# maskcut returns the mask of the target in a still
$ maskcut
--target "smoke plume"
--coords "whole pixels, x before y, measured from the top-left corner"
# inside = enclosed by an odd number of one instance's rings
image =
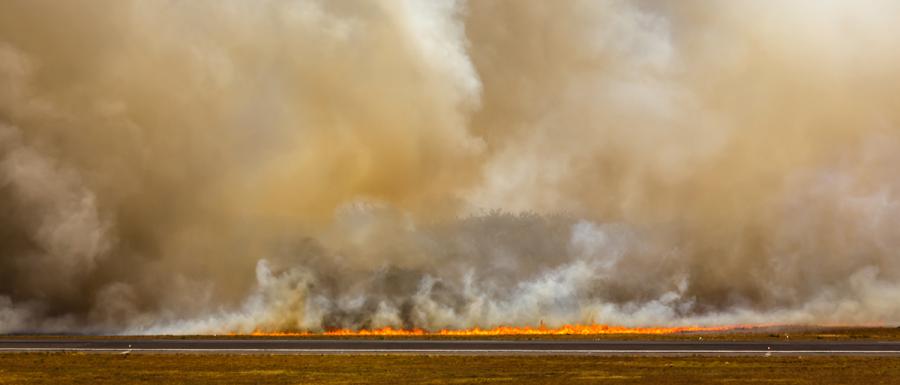
[[[630,326],[747,323],[879,324],[900,322],[900,73],[900,3],[893,1],[525,1],[265,0],[259,1],[9,0],[0,2],[0,332],[203,333],[393,327],[434,329],[597,322]]]

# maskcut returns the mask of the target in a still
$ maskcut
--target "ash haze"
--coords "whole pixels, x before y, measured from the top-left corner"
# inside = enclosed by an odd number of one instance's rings
[[[0,332],[203,333],[393,327],[434,329],[594,322],[630,326],[752,323],[891,324],[900,320],[900,2],[892,1],[323,1],[90,1],[8,0],[0,2]]]

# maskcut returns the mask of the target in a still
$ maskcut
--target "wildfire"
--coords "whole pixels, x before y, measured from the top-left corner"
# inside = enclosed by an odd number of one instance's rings
[[[257,330],[249,334],[255,336],[498,336],[521,335],[591,335],[614,334],[636,334],[655,335],[691,332],[712,332],[736,330],[753,328],[753,326],[739,325],[703,327],[697,326],[671,327],[626,327],[594,324],[596,325],[565,325],[556,328],[523,326],[522,327],[506,326],[484,329],[479,328],[465,329],[445,329],[434,331],[429,331],[421,329],[397,329],[389,327],[374,329],[365,329],[359,330],[343,329],[329,330],[321,332],[300,331],[294,332],[270,331]]]

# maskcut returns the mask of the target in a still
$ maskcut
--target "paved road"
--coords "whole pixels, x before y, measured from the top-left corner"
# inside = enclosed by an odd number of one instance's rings
[[[883,355],[900,356],[900,342],[856,341],[781,341],[773,342],[751,341],[730,342],[722,341],[612,341],[608,340],[588,341],[554,340],[530,341],[460,340],[341,340],[289,339],[95,339],[71,337],[67,338],[34,339],[0,338],[0,352],[69,351],[123,353],[221,353],[244,354],[252,353],[313,354],[358,354],[391,353],[432,354],[588,354],[609,355],[622,354],[665,355],[669,354],[748,355],[768,354],[779,355]]]

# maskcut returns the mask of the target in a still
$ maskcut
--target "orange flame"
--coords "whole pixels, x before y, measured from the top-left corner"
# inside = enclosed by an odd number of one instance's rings
[[[422,329],[397,329],[389,327],[374,329],[363,329],[359,330],[343,329],[328,330],[323,332],[298,331],[294,332],[256,330],[249,334],[253,336],[501,336],[524,335],[591,335],[614,334],[636,334],[655,335],[691,332],[710,332],[729,331],[754,328],[759,326],[739,325],[703,327],[699,326],[665,327],[629,327],[602,325],[566,325],[556,328],[550,328],[542,326],[538,327],[525,326],[521,327],[509,326],[502,326],[485,329],[478,328],[466,329],[444,329],[436,331],[429,331]]]

